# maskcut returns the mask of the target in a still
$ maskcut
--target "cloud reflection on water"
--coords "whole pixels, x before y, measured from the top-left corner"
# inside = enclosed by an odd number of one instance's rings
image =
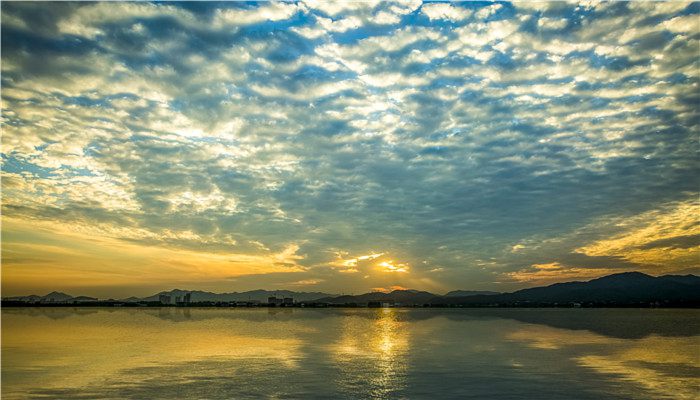
[[[443,310],[369,309],[314,310],[136,309],[5,309],[3,313],[2,336],[3,398],[63,398],[85,396],[92,398],[165,398],[171,396],[222,398],[329,398],[421,398],[432,395],[444,398],[531,395],[565,398],[575,392],[578,398],[691,398],[698,390],[698,336],[679,329],[674,336],[670,326],[696,326],[700,316],[696,310],[533,310]],[[649,325],[645,334],[640,330],[630,338],[600,334],[606,329],[564,329],[570,319],[589,320],[596,316],[602,326],[621,319],[620,312],[636,317],[630,320]],[[535,319],[549,324],[527,322]]]

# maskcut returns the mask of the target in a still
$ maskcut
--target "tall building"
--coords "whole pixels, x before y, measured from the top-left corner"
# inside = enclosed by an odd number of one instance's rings
[[[171,302],[171,296],[166,294],[160,294],[159,296],[159,300],[161,304],[170,304]]]
[[[190,304],[191,302],[191,293],[186,293],[184,296],[183,300],[185,304]]]

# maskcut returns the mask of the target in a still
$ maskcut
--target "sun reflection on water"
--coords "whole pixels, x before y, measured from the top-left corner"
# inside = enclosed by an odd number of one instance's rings
[[[402,324],[397,318],[397,314],[396,309],[386,308],[379,311],[377,317],[374,321],[374,340],[370,341],[372,349],[377,357],[376,362],[377,374],[371,377],[371,381],[378,395],[388,395],[391,391],[403,386],[402,382],[405,375],[406,365],[406,360],[405,356],[409,349],[407,331],[402,329]]]
[[[401,310],[387,308],[377,309],[375,314],[370,318],[353,317],[347,318],[343,326],[339,341],[331,346],[329,350],[342,368],[342,374],[339,378],[341,386],[353,386],[359,381],[369,385],[373,397],[380,398],[388,396],[405,387],[405,378],[407,367],[407,356],[410,350],[410,331],[400,317]]]

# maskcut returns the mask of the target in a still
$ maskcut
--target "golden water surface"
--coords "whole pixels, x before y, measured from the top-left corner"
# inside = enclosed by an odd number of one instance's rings
[[[447,310],[423,309],[321,309],[117,308],[2,308],[2,399],[44,398],[500,398],[563,398],[700,399],[700,312],[693,310],[589,310],[585,309]]]

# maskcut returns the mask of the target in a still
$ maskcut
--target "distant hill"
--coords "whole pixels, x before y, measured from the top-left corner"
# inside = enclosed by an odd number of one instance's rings
[[[99,300],[96,298],[85,296],[78,296],[76,297],[60,292],[55,291],[43,296],[36,295],[24,296],[8,297],[1,299],[4,301],[15,301],[31,303],[62,303],[85,302],[93,302]]]
[[[333,297],[320,298],[315,300],[318,302],[333,304],[346,304],[351,303],[364,304],[370,302],[393,302],[407,304],[423,304],[440,297],[436,295],[425,291],[409,290],[396,290],[389,293],[381,292],[372,292],[359,295],[348,295]]]
[[[606,276],[585,282],[575,282],[559,283],[548,286],[525,289],[510,293],[458,290],[450,292],[442,296],[414,290],[398,290],[390,293],[374,292],[354,296],[350,295],[316,299],[317,302],[333,304],[365,304],[369,302],[393,302],[405,304],[458,305],[474,306],[496,304],[504,305],[515,304],[557,304],[580,303],[611,304],[630,304],[655,302],[690,303],[700,302],[700,277],[693,275],[670,275],[655,277],[637,272],[628,272]]]
[[[192,302],[201,302],[205,301],[218,302],[245,301],[256,301],[267,302],[268,298],[273,296],[278,297],[290,297],[297,301],[307,301],[314,300],[319,298],[336,296],[336,295],[320,292],[297,292],[285,290],[270,291],[261,289],[244,292],[216,293],[201,291],[190,291],[178,289],[161,292],[141,299],[135,298],[125,299],[125,301],[159,301],[159,295],[168,295],[173,298],[178,297],[183,297],[185,294],[190,293]]]
[[[603,303],[626,304],[652,302],[700,302],[700,277],[692,275],[670,275],[655,277],[638,272],[627,272],[605,276],[585,282],[575,282],[559,283],[543,287],[538,287],[520,290],[512,293],[486,296],[482,295],[459,297],[445,297],[433,300],[432,304],[459,304],[468,305],[491,304],[497,303],[504,304],[529,302],[534,303]]]
[[[73,296],[60,292],[55,291],[43,296],[34,295],[10,297],[4,298],[2,300],[11,301],[36,302],[50,303],[57,302],[66,302],[74,298]]]
[[[496,295],[501,294],[500,292],[486,291],[480,291],[460,290],[455,290],[445,294],[443,297],[462,297],[478,295]]]
[[[178,289],[158,293],[144,298],[131,297],[120,301],[127,302],[136,302],[143,301],[158,302],[161,294],[169,295],[173,300],[190,292],[192,303],[201,302],[257,301],[267,303],[268,297],[291,297],[297,302],[313,302],[333,304],[350,304],[365,305],[370,302],[381,302],[400,303],[404,305],[422,305],[445,306],[458,305],[469,306],[548,305],[577,303],[599,305],[634,305],[657,302],[661,304],[695,306],[700,306],[700,277],[693,275],[667,275],[655,277],[638,272],[626,272],[606,276],[588,281],[559,283],[547,286],[524,289],[509,293],[501,293],[485,291],[454,290],[442,296],[424,291],[412,290],[396,290],[389,293],[379,292],[372,292],[359,295],[345,295],[341,296],[320,292],[297,292],[285,290],[270,291],[262,289],[244,292],[214,293],[203,291],[190,291]],[[95,298],[84,296],[73,297],[62,292],[53,292],[43,296],[34,295],[3,298],[3,301],[30,303],[53,303],[96,302]]]
[[[74,297],[67,294],[60,292],[58,292],[54,291],[42,297],[41,301],[47,301],[51,302],[52,301],[57,302],[66,301],[71,299]]]
[[[693,275],[690,274],[686,275],[665,275],[660,277],[667,281],[672,281],[685,284],[700,284],[700,277]]]

